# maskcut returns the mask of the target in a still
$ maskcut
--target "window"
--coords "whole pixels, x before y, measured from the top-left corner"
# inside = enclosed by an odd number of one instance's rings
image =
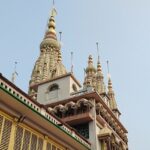
[[[79,124],[72,127],[81,135],[87,139],[89,138],[89,124],[87,123],[83,123],[85,124]]]
[[[8,149],[10,140],[10,135],[11,131],[12,123],[10,120],[6,119],[5,120],[3,123],[3,128],[1,132],[2,132],[1,139],[0,148],[1,150],[5,150]],[[2,122],[1,125],[2,127]]]
[[[49,90],[49,92],[54,91],[59,89],[59,88],[58,84],[52,84],[49,88],[48,92]]]
[[[56,148],[53,144],[52,146],[52,150],[56,150]]]
[[[77,88],[75,84],[72,84],[72,88],[74,92],[77,92]]]

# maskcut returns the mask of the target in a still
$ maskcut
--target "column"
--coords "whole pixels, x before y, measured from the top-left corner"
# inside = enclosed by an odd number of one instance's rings
[[[44,138],[43,146],[43,150],[46,150],[47,148],[47,143],[48,137],[46,135]]]
[[[107,148],[108,150],[112,150],[110,141],[110,137],[108,137],[107,142]]]
[[[14,149],[15,139],[16,125],[17,127],[18,119],[16,118],[15,117],[13,123],[12,121],[12,126],[10,136],[10,140],[8,149],[11,150],[13,150]]]

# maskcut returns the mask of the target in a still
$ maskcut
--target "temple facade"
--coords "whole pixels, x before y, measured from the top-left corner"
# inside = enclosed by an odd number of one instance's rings
[[[27,94],[13,84],[0,73],[0,150],[128,150],[128,144],[127,131],[120,120],[120,112],[117,105],[110,75],[108,77],[108,82],[107,86],[105,85],[103,72],[99,57],[96,68],[93,64],[93,59],[91,55],[89,55],[85,72],[84,82],[82,86],[72,72],[68,72],[62,62],[61,49],[61,44],[57,37],[55,18],[57,13],[55,8],[53,7],[51,11],[47,27],[47,30],[40,45],[40,54],[34,66],[29,84],[29,90]]]

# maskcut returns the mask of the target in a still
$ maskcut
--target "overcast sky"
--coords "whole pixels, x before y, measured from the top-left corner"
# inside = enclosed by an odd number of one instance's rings
[[[61,1],[56,0],[56,6],[58,14],[56,20],[57,32],[62,31],[62,41],[63,45],[62,48],[63,62],[69,72],[70,70],[70,52],[74,51],[74,73],[77,79],[82,83],[84,78],[84,74],[83,69],[86,67],[89,54],[92,54],[94,58],[95,65],[97,61],[96,41],[100,43],[100,54],[106,85],[107,83],[107,77],[106,60],[110,60],[110,71],[117,100],[118,106],[122,114],[121,119],[128,131],[129,145],[130,150],[149,150],[150,134],[150,88],[150,9],[150,0],[65,0]],[[34,64],[39,54],[39,45],[43,38],[46,29],[46,25],[52,5],[52,0],[5,0],[0,2],[0,72],[9,79],[11,79],[11,75],[14,69],[14,61],[18,62],[17,68],[18,76],[15,84],[26,92],[28,91],[28,84]]]

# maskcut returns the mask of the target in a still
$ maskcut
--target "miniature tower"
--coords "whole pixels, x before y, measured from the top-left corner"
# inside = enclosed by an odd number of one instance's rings
[[[84,86],[85,88],[90,87],[91,87],[95,88],[96,86],[96,70],[93,64],[93,60],[92,55],[89,55],[88,61],[88,65],[85,71],[86,75],[84,81]]]

